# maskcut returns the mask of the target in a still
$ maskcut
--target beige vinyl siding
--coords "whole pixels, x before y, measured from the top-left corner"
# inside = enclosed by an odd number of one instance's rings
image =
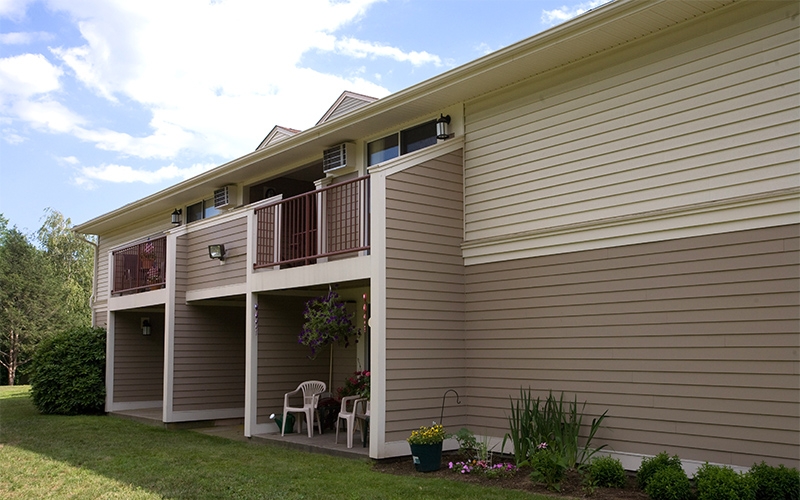
[[[462,154],[461,150],[386,177],[386,442],[404,440],[410,430],[440,419],[443,394],[449,389],[454,389],[464,396],[464,274],[460,246],[463,240],[463,219]],[[449,401],[445,415],[447,426],[457,428],[466,424],[464,407]]]
[[[238,218],[207,226],[195,231],[190,231],[187,235],[187,284],[189,290],[244,283],[246,279],[247,263],[247,217],[239,217]],[[212,244],[225,244],[226,258],[223,264],[218,260],[209,258],[207,247]]]
[[[201,303],[189,306],[185,301],[188,279],[190,235],[182,235],[176,239],[176,267],[173,364],[173,411],[182,411],[244,408],[245,355],[245,308],[241,305],[220,306]]]
[[[518,397],[520,387],[531,387],[539,397],[551,390],[589,403],[586,410],[595,415],[607,409],[609,417],[596,439],[614,451],[653,454],[665,450],[684,459],[750,466],[756,461],[798,467],[797,447],[800,442],[800,293],[799,241],[800,227],[794,225],[549,256],[467,267],[466,355],[470,402],[470,425],[493,430],[498,437],[505,433],[508,396]]]
[[[621,231],[628,243],[637,234],[642,242],[655,239],[646,233],[681,231],[689,224],[702,234],[776,224],[775,219],[797,221],[797,202],[769,203],[771,198],[799,186],[798,111],[798,25],[787,15],[783,9],[741,19],[738,25],[714,32],[710,23],[687,23],[685,30],[677,30],[537,78],[506,91],[466,105],[465,198],[466,242],[486,240],[497,242],[474,251],[476,255],[502,258],[504,240],[512,237],[574,231],[571,236],[561,236],[561,242],[580,242],[581,238],[609,239],[596,246],[613,244],[610,232],[585,234],[576,229],[598,222],[633,221],[643,217],[646,223]],[[743,214],[734,210],[720,211],[726,203],[755,197],[762,200]],[[679,215],[713,203],[718,207],[691,221]],[[520,246],[531,249],[546,243],[532,236]],[[652,218],[665,211],[673,218]]]
[[[304,306],[309,297],[290,297],[260,296],[258,314],[257,420],[259,424],[268,423],[270,413],[282,414],[284,394],[296,389],[301,382],[308,380],[319,380],[329,384],[330,350],[326,349],[319,353],[314,360],[309,358],[310,350],[297,342],[302,327]],[[343,347],[336,345],[334,349],[333,372],[330,390],[334,395],[337,387],[344,385],[344,380],[355,372],[357,367],[355,346]]]
[[[159,313],[149,311],[145,312],[114,312],[114,369],[113,403],[148,401],[161,401],[163,397],[163,389],[164,329],[163,312]],[[142,336],[141,321],[143,317],[149,318],[151,325],[151,336]]]

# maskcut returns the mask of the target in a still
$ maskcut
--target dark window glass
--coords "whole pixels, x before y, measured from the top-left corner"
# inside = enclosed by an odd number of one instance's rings
[[[398,140],[398,134],[392,134],[392,135],[379,139],[368,144],[368,167],[396,157],[399,155]]]
[[[437,144],[436,131],[436,120],[401,131],[401,154],[405,154]]]
[[[193,205],[188,206],[186,211],[187,213],[187,222],[191,222],[203,219],[203,202],[200,202]]]

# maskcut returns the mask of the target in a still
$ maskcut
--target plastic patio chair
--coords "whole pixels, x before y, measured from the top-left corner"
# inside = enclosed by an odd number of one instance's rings
[[[341,399],[341,408],[338,415],[336,426],[336,434],[335,443],[338,444],[338,438],[340,426],[340,421],[344,420],[346,425],[347,439],[347,448],[353,448],[353,436],[356,423],[356,409],[358,406],[359,402],[363,400],[360,396],[356,395],[354,396],[347,396]],[[348,411],[348,405],[352,403],[351,407]]]
[[[286,417],[288,413],[295,413],[304,414],[308,432],[308,438],[313,437],[313,427],[316,409],[320,394],[326,391],[326,385],[324,382],[312,380],[303,382],[293,391],[284,395],[283,422],[286,422]],[[290,406],[289,401],[290,396],[294,395],[299,393],[303,393],[303,407],[297,407]],[[322,433],[321,426],[319,418],[316,418],[320,434]],[[298,430],[302,430],[302,425],[299,418],[297,420]],[[285,424],[281,430],[282,437],[285,432]]]

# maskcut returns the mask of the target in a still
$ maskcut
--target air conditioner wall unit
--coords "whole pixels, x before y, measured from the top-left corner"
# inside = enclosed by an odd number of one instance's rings
[[[228,185],[214,190],[214,207],[220,209],[235,205],[234,194],[235,186],[231,185]]]
[[[330,172],[350,166],[355,166],[355,144],[348,142],[346,143],[342,143],[324,150],[323,157],[323,171],[326,173]]]

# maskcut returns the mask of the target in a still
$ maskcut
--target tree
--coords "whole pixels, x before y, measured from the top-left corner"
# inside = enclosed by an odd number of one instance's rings
[[[29,360],[34,347],[52,319],[53,314],[49,292],[56,284],[42,253],[29,242],[26,236],[15,228],[9,230],[5,228],[0,239],[0,327],[0,364],[7,369],[9,385],[14,385],[17,370]]]
[[[59,298],[59,330],[84,326],[88,327],[91,323],[91,307],[90,302],[92,287],[94,259],[94,242],[71,230],[71,221],[59,212],[48,208],[44,222],[36,234],[39,243],[45,252],[46,260],[52,272],[58,276],[61,284],[54,292]]]
[[[9,385],[14,385],[18,369],[27,363],[40,341],[61,331],[78,327],[88,327],[91,322],[91,307],[89,302],[92,286],[94,250],[89,241],[70,229],[70,219],[65,219],[59,212],[48,209],[42,226],[35,235],[40,246],[34,245],[28,237],[15,228],[8,229],[8,220],[0,215],[0,363],[7,371]]]

